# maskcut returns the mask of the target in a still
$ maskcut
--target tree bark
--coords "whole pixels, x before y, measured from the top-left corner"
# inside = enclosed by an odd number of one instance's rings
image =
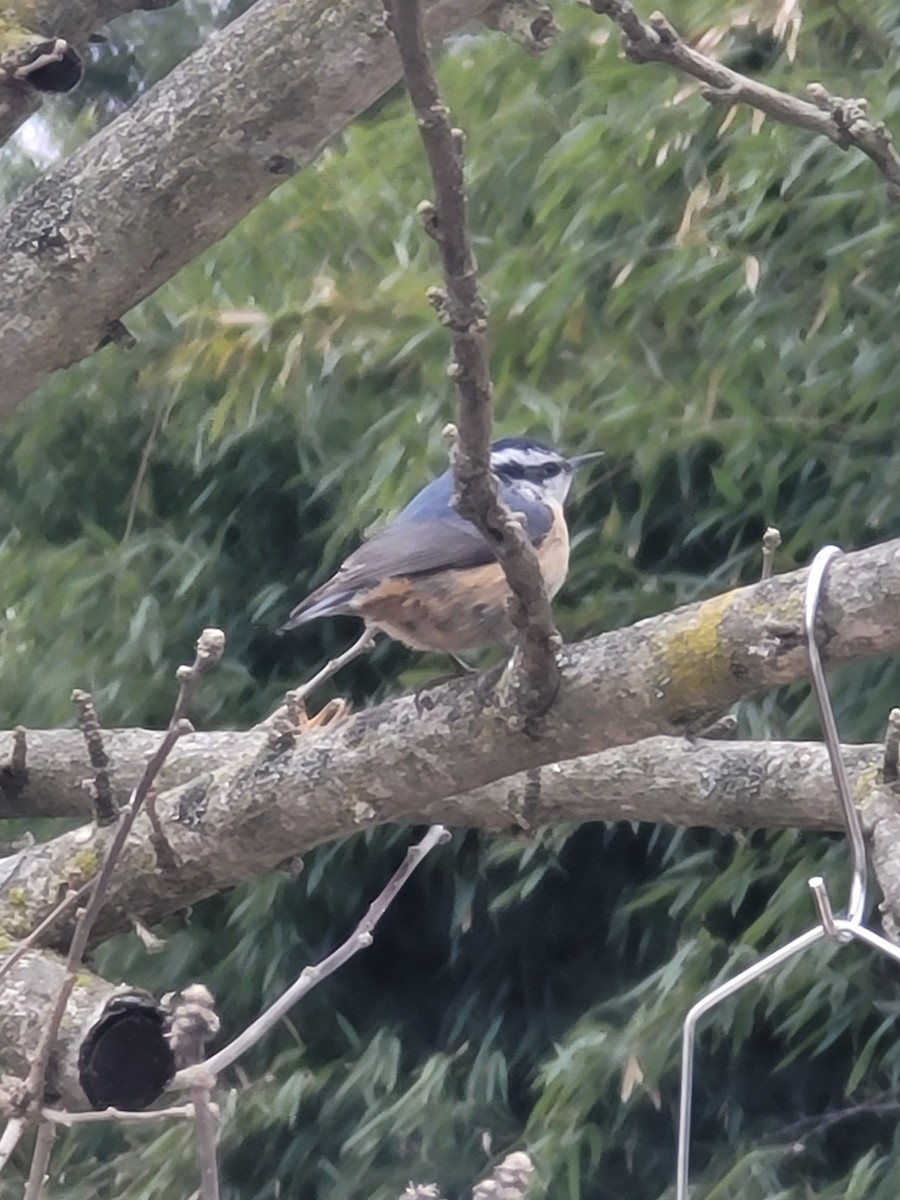
[[[526,770],[432,803],[426,796],[410,807],[386,808],[382,819],[430,823],[439,817],[446,824],[494,830],[559,822],[634,820],[681,826],[704,826],[726,830],[768,827],[832,831],[842,829],[842,818],[824,747],[821,743],[712,741],[660,736],[630,745]],[[74,730],[29,731],[29,755],[35,765],[30,769],[27,791],[3,793],[0,772],[0,818],[28,819],[93,816],[83,740]],[[235,772],[265,752],[266,732],[251,730],[245,732],[199,733],[181,740],[160,775],[162,795],[220,767]],[[114,795],[123,803],[162,736],[156,730],[132,729],[105,732],[104,741],[114,767]],[[873,744],[843,746],[849,773],[856,780],[858,802],[863,805],[879,786],[883,747]],[[303,852],[305,844],[282,848],[285,855]],[[292,809],[297,798],[287,793],[279,801]],[[346,832],[355,832],[359,823],[349,819]],[[208,848],[211,871],[216,847]],[[0,746],[12,735],[0,732]]]
[[[27,1074],[49,1012],[65,977],[65,964],[61,958],[46,952],[29,951],[0,982],[0,1061],[4,1070],[21,1077]],[[78,1082],[77,1061],[81,1042],[114,989],[112,985],[86,972],[72,996],[65,1022],[54,1050],[58,1066],[54,1079],[57,1094],[65,1103],[85,1107],[85,1098]]]
[[[277,0],[261,0],[210,41],[73,156],[50,171],[6,209],[0,222],[0,415],[9,411],[51,372],[93,353],[100,345],[123,336],[119,318],[232,227],[284,179],[313,160],[329,140],[382,95],[401,75],[396,49],[383,23],[381,4],[359,0],[309,0],[297,6]],[[429,38],[440,38],[485,12],[491,0],[428,0],[424,11]]]
[[[140,819],[126,849],[97,935],[127,926],[131,913],[152,921],[323,842],[383,822],[433,819],[498,828],[560,820],[625,817],[722,824],[783,824],[775,810],[796,793],[795,814],[811,822],[830,794],[823,750],[805,747],[783,749],[760,747],[632,748],[626,755],[557,769],[553,765],[661,734],[683,734],[746,695],[804,677],[808,667],[801,625],[806,571],[769,580],[566,648],[561,655],[563,682],[558,701],[533,737],[504,698],[504,688],[463,680],[378,706],[279,749],[260,742],[260,733],[235,735],[233,748],[216,761],[198,740],[202,770],[160,797],[156,806],[178,867],[168,870],[157,863],[145,817]],[[837,559],[827,582],[821,635],[828,661],[835,662],[900,648],[900,540]],[[20,853],[0,901],[0,927],[9,937],[21,938],[52,910],[63,884],[79,885],[92,876],[111,828],[88,825]],[[861,796],[877,786],[877,753],[865,748],[854,763]],[[61,772],[67,794],[89,773],[74,766]],[[683,812],[653,784],[653,771],[666,788],[681,789]],[[45,789],[33,742],[29,777]],[[64,945],[70,930],[61,922],[48,941]],[[137,773],[146,742],[124,771]],[[832,827],[831,814],[815,819]],[[728,765],[729,752],[745,756]]]

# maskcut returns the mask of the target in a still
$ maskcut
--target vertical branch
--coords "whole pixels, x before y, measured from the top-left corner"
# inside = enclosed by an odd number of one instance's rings
[[[491,385],[486,347],[487,307],[479,289],[476,264],[468,229],[463,164],[463,131],[453,128],[438,89],[423,32],[419,0],[387,0],[387,22],[394,35],[434,185],[435,201],[423,201],[417,208],[425,229],[440,251],[445,287],[429,289],[429,299],[452,336],[453,360],[449,371],[458,388],[458,441],[452,457],[459,513],[478,527],[502,565],[511,591],[510,616],[517,633],[521,659],[517,684],[517,703],[524,716],[537,719],[549,709],[559,689],[560,675],[555,653],[560,643],[536,554],[521,524],[500,500],[496,480],[488,467],[491,432]]]
[[[117,808],[113,797],[109,773],[109,758],[106,751],[100,726],[92,696],[84,691],[77,689],[72,692],[72,700],[78,712],[78,724],[84,738],[90,763],[94,773],[94,786],[93,797],[96,822],[100,825],[109,825],[117,819]]]
[[[32,1160],[23,1200],[41,1200],[51,1153],[56,1136],[55,1125],[50,1121],[46,1120],[39,1122]]]
[[[203,984],[195,984],[186,989],[176,998],[170,1022],[169,1039],[177,1062],[183,1066],[195,1066],[202,1062],[207,1042],[219,1032],[220,1024],[211,993]],[[199,1200],[220,1200],[220,1187],[217,1157],[218,1123],[217,1114],[211,1101],[211,1089],[216,1077],[208,1072],[208,1078],[192,1085],[190,1092],[194,1117],[200,1175]]]
[[[203,672],[219,660],[224,648],[224,635],[217,629],[206,629],[198,639],[194,665],[180,667],[177,673],[180,687],[171,723],[132,794],[130,803],[120,814],[102,864],[90,890],[86,905],[79,915],[67,956],[66,975],[44,1027],[27,1077],[20,1089],[19,1107],[23,1116],[34,1116],[41,1108],[50,1056],[77,979],[77,973],[87,947],[91,933],[105,901],[115,869],[135,820],[168,756],[180,737],[193,731],[193,726],[181,716]],[[35,1155],[42,1144],[39,1139]]]

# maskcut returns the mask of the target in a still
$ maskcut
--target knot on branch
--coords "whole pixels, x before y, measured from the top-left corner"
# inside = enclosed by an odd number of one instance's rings
[[[425,129],[434,129],[447,122],[449,118],[450,112],[449,108],[439,101],[431,105],[417,116],[417,122],[420,128]]]
[[[813,82],[807,86],[807,93],[817,108],[827,113],[835,124],[838,135],[838,143],[844,150],[855,144],[862,137],[875,132],[876,128],[868,117],[868,101],[864,98],[846,98],[831,95],[822,84]],[[879,132],[887,145],[890,141],[890,137],[882,124]]]
[[[674,27],[660,11],[655,11],[649,15],[649,23],[656,36],[658,44],[671,47],[677,44],[680,39],[678,34]]]
[[[654,52],[660,44],[662,39],[660,34],[655,28],[641,20],[628,0],[588,0],[589,6],[594,12],[608,17],[623,30],[622,48],[627,58],[637,63],[652,61],[655,57]],[[674,36],[674,31],[666,21],[669,30]],[[659,18],[662,14],[654,13],[654,17]]]
[[[534,0],[504,0],[485,15],[485,23],[488,27],[504,33],[529,53],[536,55],[542,54],[553,44],[559,32],[550,9]]]
[[[435,311],[440,324],[456,333],[483,337],[487,330],[487,305],[478,294],[468,300],[455,302],[444,288],[434,286],[427,289],[426,298]],[[448,370],[451,378],[458,379],[462,369],[458,363],[454,363]]]
[[[215,1010],[213,995],[203,984],[193,984],[171,998],[167,1036],[175,1058],[180,1066],[191,1065],[202,1062],[206,1044],[220,1031],[220,1020]]]
[[[416,211],[426,233],[434,240],[439,242],[441,238],[440,224],[436,208],[432,201],[425,199],[418,204]]]

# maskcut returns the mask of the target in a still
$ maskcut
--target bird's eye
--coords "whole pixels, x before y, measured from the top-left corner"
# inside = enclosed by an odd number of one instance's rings
[[[559,475],[562,466],[558,463],[546,463],[543,468],[543,472],[544,478],[550,478]]]

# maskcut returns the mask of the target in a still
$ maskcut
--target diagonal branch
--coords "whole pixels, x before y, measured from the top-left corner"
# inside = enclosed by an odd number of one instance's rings
[[[639,17],[629,0],[589,0],[589,6],[596,12],[613,20],[623,32],[624,52],[635,63],[657,62],[673,67],[706,84],[701,93],[709,103],[726,105],[747,104],[783,124],[798,127],[827,138],[843,149],[855,147],[872,160],[885,179],[889,198],[900,203],[900,158],[883,123],[873,123],[869,118],[865,99],[847,99],[830,95],[821,84],[811,83],[807,89],[811,101],[805,101],[756,81],[729,68],[695,49],[682,39],[664,15],[655,11],[646,22]]]
[[[331,138],[386,92],[400,76],[397,54],[376,10],[349,0],[306,0],[301,4],[261,0],[186,60],[125,113],[14,201],[0,217],[0,415],[10,410],[53,371],[86,357],[107,342],[124,314],[222,236],[288,176],[312,161]],[[427,36],[438,39],[486,12],[492,0],[426,0]]]
[[[458,437],[452,453],[458,511],[482,532],[502,566],[512,593],[509,615],[516,630],[521,657],[516,699],[520,711],[531,721],[546,714],[559,690],[560,673],[555,654],[561,644],[536,554],[523,527],[502,501],[488,462],[491,433],[491,385],[486,344],[487,308],[479,287],[476,264],[468,228],[463,161],[464,133],[451,127],[449,111],[441,100],[425,40],[418,0],[387,0],[389,23],[395,39],[434,185],[435,203],[424,201],[418,208],[426,231],[434,240],[440,252],[446,290],[432,288],[428,294],[440,320],[451,332],[454,360],[449,371],[458,388]]]

